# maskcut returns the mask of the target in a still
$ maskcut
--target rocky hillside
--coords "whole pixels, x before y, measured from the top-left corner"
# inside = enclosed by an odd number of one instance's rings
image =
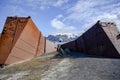
[[[79,37],[79,34],[66,33],[64,34],[52,34],[47,36],[47,39],[54,42],[68,42],[74,40]]]

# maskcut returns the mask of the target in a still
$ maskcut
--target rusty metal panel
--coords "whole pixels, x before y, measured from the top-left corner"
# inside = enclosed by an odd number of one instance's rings
[[[84,52],[82,53],[91,54],[98,55],[108,57],[120,58],[120,34],[114,23],[110,23],[102,22],[98,21],[98,22],[82,35],[77,39],[71,42],[67,43],[67,47],[66,44],[64,44],[60,47],[67,48],[69,48],[75,51]],[[78,45],[76,45],[76,50],[74,49],[75,47],[74,45],[76,44],[71,44],[75,42]],[[74,47],[71,47],[72,46]]]
[[[63,45],[60,46],[64,49],[67,48],[68,48],[72,51],[76,51],[77,49],[77,45],[75,41],[70,41],[72,42],[66,43]]]
[[[10,56],[13,56],[23,60],[27,59],[34,58],[34,54],[30,52],[29,52],[25,49],[20,48],[18,47],[14,47],[12,51],[11,52]],[[7,60],[8,60],[8,59],[7,58]]]
[[[54,43],[46,39],[46,46],[45,53],[50,53],[56,51],[57,51],[57,44]]]
[[[23,59],[17,58],[19,57],[9,56],[11,57],[7,57],[10,58],[6,61],[6,65],[8,63],[10,64],[18,62],[22,60]],[[8,60],[9,60],[10,61],[8,61]]]
[[[45,53],[45,49],[44,51],[45,47],[45,36],[44,38],[42,34],[41,33],[39,44],[37,52],[37,56],[41,55],[41,54]]]
[[[17,40],[17,39],[19,36],[21,32],[24,27],[24,26],[22,26],[23,28],[20,29],[20,27],[18,32],[17,27],[19,23],[19,21],[21,18],[18,19],[17,17],[8,17],[4,26],[4,28],[1,35],[0,40],[0,64],[3,64],[7,58],[14,45]],[[27,22],[27,18],[25,18],[26,20]],[[27,23],[23,24],[25,25]],[[15,38],[16,36],[16,40]]]
[[[29,18],[28,22],[25,27],[16,43],[14,47],[10,53],[9,57],[7,59],[5,64],[10,64],[14,62],[10,62],[10,60],[12,61],[14,60],[11,60],[13,56],[19,58],[19,62],[20,61],[33,58],[36,57],[36,53],[38,45],[39,38],[40,32],[39,31],[31,19]]]
[[[34,57],[34,54],[31,53],[26,51],[26,50],[23,49],[20,49],[20,48],[16,47],[13,48],[13,50],[11,51],[11,54],[9,56],[6,61],[5,64],[9,65],[8,64],[11,64],[15,62],[19,62],[19,61],[22,61],[27,59],[30,59]],[[14,61],[14,58],[18,60]],[[15,57],[13,58],[13,57]]]
[[[76,44],[76,51],[79,51],[83,53],[86,51],[85,48],[85,44],[84,46],[85,42],[85,39],[84,41],[83,36],[80,36],[82,37],[75,40]]]
[[[39,42],[39,34],[40,32],[39,31],[31,19],[30,18],[24,30],[24,33],[23,31],[20,37],[20,39],[21,39],[27,42],[27,44],[28,44],[36,48],[37,48],[38,40]]]
[[[86,32],[84,34],[84,40],[86,44],[85,45],[86,47],[85,48],[88,54],[92,54],[108,57],[120,57],[119,54],[118,50],[117,52],[115,45],[114,47],[112,42],[111,44],[112,41],[110,40],[110,36],[106,34],[110,32],[109,31],[107,32],[106,33],[104,29],[103,31],[103,27],[100,22],[98,22]],[[110,27],[107,25],[105,26],[105,24],[107,24],[109,23],[104,23],[104,28],[105,27]],[[118,31],[117,29],[116,32]]]
[[[8,56],[10,51],[12,47],[13,35],[15,31],[17,20],[14,20],[14,18],[7,18],[6,23],[5,22],[4,28],[1,35],[0,40],[0,64],[3,64]],[[12,31],[11,29],[12,26]]]
[[[116,48],[112,42],[114,40],[111,40],[116,36],[112,36],[112,38],[110,35],[106,35],[110,33],[110,29],[105,29],[109,32],[105,32],[105,30],[103,30],[103,26],[104,27],[109,27],[108,23],[103,23],[105,24],[103,25],[105,26],[101,25],[101,22],[98,22],[86,32],[83,34],[84,38],[83,36],[85,47],[85,53],[98,55],[102,56],[111,57],[120,57],[119,53]],[[118,32],[117,28],[115,31],[116,32]],[[116,26],[112,26],[115,28],[116,28]],[[111,23],[110,25],[112,25]],[[80,38],[82,38],[81,36]],[[110,39],[111,37],[112,39]],[[105,25],[106,24],[106,26]]]
[[[102,22],[100,23],[107,36],[109,36],[109,38],[113,45],[117,50],[119,53],[120,55],[120,33],[117,28],[115,23],[107,23],[106,26],[105,25],[104,27]]]
[[[18,18],[16,19],[18,19],[15,32],[14,37],[13,46],[14,46],[19,37],[23,30],[28,21],[29,18],[27,17],[28,18],[22,17]]]

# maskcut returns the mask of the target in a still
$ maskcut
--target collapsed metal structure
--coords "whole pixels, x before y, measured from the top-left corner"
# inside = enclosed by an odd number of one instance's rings
[[[53,52],[56,51],[57,47],[57,45],[48,40],[46,40],[46,39],[38,29],[30,17],[7,17],[6,22],[3,29],[0,39],[0,65],[6,65],[21,61],[28,59],[31,59],[42,54],[47,53]]]
[[[77,39],[75,40],[62,45],[61,44],[61,48],[65,49],[68,48],[72,51],[76,51],[88,54],[103,56],[108,57],[116,58],[120,58],[120,33],[117,28],[115,24],[116,23],[110,23],[102,22],[98,21],[97,23],[84,33]]]
[[[76,51],[88,54],[92,54],[101,56],[117,58],[120,58],[120,34],[115,24],[114,23],[110,23],[102,22],[99,21],[92,27],[87,31],[80,36],[80,37],[75,40],[64,44],[60,46],[58,46],[52,42],[46,39],[38,29],[30,17],[7,17],[6,22],[3,29],[2,33],[0,37],[0,65],[6,65],[14,63],[28,59],[31,59],[42,54],[57,51],[57,49],[61,48],[65,49],[68,48],[72,51]]]

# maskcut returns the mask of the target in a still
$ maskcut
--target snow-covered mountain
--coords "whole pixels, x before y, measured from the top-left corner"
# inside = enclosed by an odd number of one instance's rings
[[[74,40],[80,36],[79,34],[67,33],[62,33],[58,34],[54,34],[48,35],[47,39],[54,42],[68,42]]]

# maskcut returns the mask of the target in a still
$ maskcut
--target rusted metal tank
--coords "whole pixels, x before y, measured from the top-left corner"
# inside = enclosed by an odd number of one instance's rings
[[[39,44],[37,52],[37,56],[40,55],[44,54],[45,52],[46,44],[46,40],[44,36],[43,36],[41,32],[40,41],[39,39]]]
[[[46,42],[48,42],[45,38],[36,26],[30,17],[8,17],[5,24],[3,31],[0,38],[0,62],[1,66],[2,64],[6,65],[21,61],[28,59],[31,59],[37,56],[47,52],[47,53],[50,52],[55,51],[55,49],[52,49],[53,47],[54,48],[53,44],[52,46],[50,45],[52,42],[46,44]],[[50,49],[52,50],[50,50],[45,46],[49,47],[48,46],[52,48]]]
[[[4,26],[4,28],[1,35],[0,40],[0,64],[4,64],[9,55],[17,40],[24,28],[28,20],[29,19],[21,17],[19,20],[17,17],[8,17]]]
[[[75,41],[71,41],[71,42],[66,43],[60,46],[64,49],[67,48],[68,48],[72,51],[77,51],[77,46],[76,48],[77,45]]]
[[[120,34],[115,24],[116,23],[112,23],[102,22],[99,21],[87,31],[84,33],[77,39],[73,41],[66,44],[61,45],[61,46],[63,49],[68,48],[70,48],[70,50],[76,51],[88,54],[92,54],[101,56],[110,57],[116,58],[120,58]],[[73,47],[71,49],[71,45],[72,43]],[[75,42],[75,46],[74,44]]]
[[[49,53],[54,52],[57,50],[57,45],[54,43],[46,39],[46,44],[45,53]]]

